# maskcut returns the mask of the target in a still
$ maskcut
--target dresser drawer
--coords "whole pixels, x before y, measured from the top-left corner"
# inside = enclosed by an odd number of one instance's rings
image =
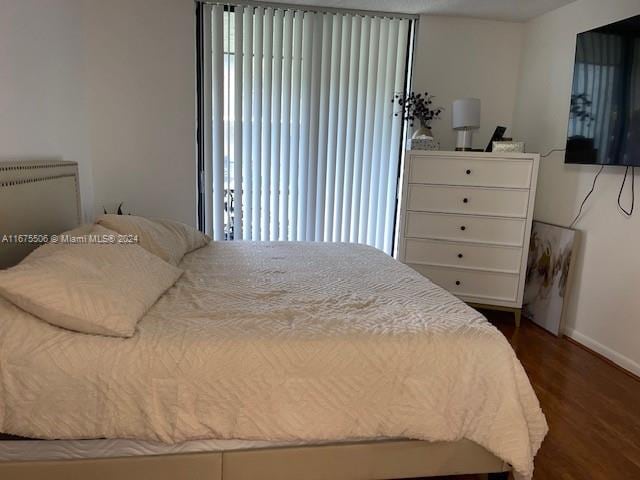
[[[407,212],[405,222],[405,237],[425,238],[457,241],[486,243],[521,247],[523,243],[526,221],[522,219],[510,218],[480,217],[464,215],[440,214],[420,212]]]
[[[410,166],[409,183],[418,183],[448,185],[459,185],[497,187],[526,188],[530,187],[533,165],[533,161],[529,159],[487,158],[474,157],[470,156],[458,157],[412,156]]]
[[[476,187],[457,187],[410,184],[408,188],[407,210],[452,213],[457,213],[514,217],[526,218],[529,193],[528,190],[499,189]]]
[[[472,297],[478,299],[495,300],[511,302],[516,301],[518,289],[519,275],[515,274],[500,273],[428,266],[422,265],[408,264],[413,268],[444,289],[460,297]]]
[[[502,247],[489,245],[460,243],[423,239],[408,238],[405,243],[404,258],[405,263],[435,265],[497,271],[513,273],[519,273],[522,259],[522,248],[514,247]]]

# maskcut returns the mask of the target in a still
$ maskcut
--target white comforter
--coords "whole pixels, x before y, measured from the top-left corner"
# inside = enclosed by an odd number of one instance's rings
[[[180,266],[187,271],[139,323],[139,331],[131,340],[73,333],[46,324],[0,299],[0,432],[40,438],[131,438],[174,442],[198,438],[221,438],[281,440],[335,440],[347,438],[396,437],[449,441],[465,438],[475,441],[509,463],[524,479],[532,476],[534,456],[548,428],[524,370],[504,336],[481,315],[407,267],[372,248],[339,244],[234,242],[212,244],[186,256]]]

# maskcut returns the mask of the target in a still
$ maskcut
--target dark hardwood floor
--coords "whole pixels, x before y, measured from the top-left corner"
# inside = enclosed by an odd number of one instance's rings
[[[527,372],[540,401],[548,422],[550,430],[535,460],[534,480],[640,480],[640,381],[610,364],[605,360],[564,338],[556,338],[525,319],[517,332],[511,315],[499,312],[483,312],[508,338]],[[447,480],[475,480],[475,476],[447,477]]]

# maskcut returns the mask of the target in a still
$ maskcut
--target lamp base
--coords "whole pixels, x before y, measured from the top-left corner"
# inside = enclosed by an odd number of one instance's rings
[[[456,147],[456,151],[468,151],[472,150],[472,146],[473,142],[472,138],[473,136],[473,131],[466,129],[458,130],[457,143]]]

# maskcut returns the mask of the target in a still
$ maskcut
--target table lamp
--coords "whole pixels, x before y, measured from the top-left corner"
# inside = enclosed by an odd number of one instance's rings
[[[468,151],[472,150],[472,135],[474,130],[480,128],[480,118],[481,104],[480,99],[474,98],[463,98],[454,101],[452,111],[452,123],[453,129],[458,131],[456,151]]]

